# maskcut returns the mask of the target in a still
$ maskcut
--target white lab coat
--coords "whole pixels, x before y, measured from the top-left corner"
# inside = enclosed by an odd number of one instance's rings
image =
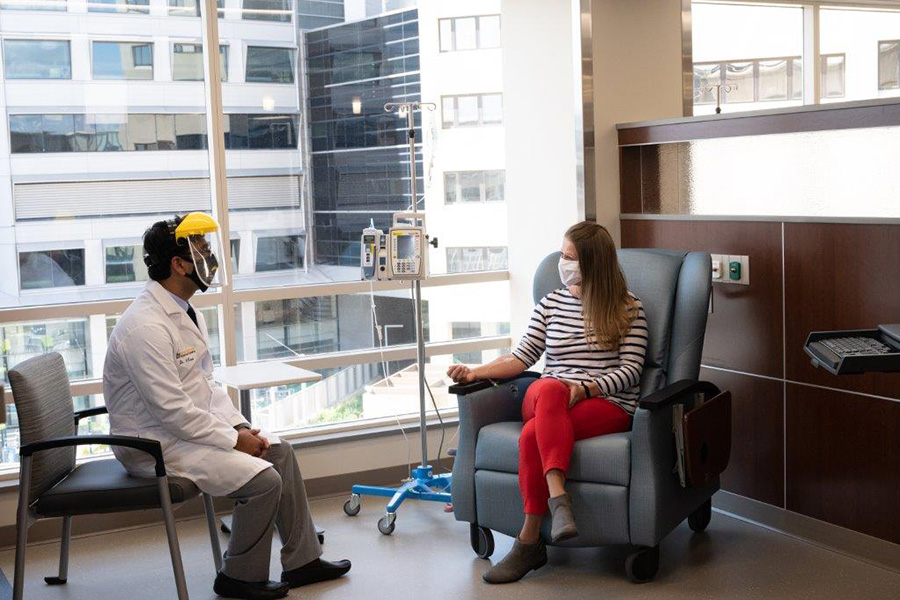
[[[201,312],[196,312],[200,331],[164,287],[155,281],[151,281],[124,313],[110,336],[103,374],[104,397],[109,411],[111,433],[159,440],[161,444],[168,474],[190,478],[204,492],[219,496],[234,492],[271,464],[266,461],[235,450],[237,432],[233,427],[246,421],[225,392],[213,381],[212,362],[208,349],[206,324]],[[113,446],[113,452],[131,475],[142,477],[154,477],[154,461],[149,455],[134,449]]]

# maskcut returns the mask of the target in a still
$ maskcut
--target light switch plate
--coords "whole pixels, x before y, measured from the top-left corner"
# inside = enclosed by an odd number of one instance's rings
[[[728,258],[728,262],[740,262],[741,268],[740,279],[736,280],[727,279],[728,282],[743,285],[749,285],[750,281],[750,273],[749,256],[739,255],[730,255]]]

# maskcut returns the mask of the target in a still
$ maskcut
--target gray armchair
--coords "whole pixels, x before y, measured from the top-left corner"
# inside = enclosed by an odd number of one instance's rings
[[[625,564],[630,580],[640,583],[652,579],[658,569],[660,541],[687,517],[693,530],[702,531],[710,521],[711,495],[719,489],[718,477],[699,489],[682,488],[673,472],[675,456],[671,406],[698,393],[715,394],[719,391],[710,384],[697,382],[711,290],[710,257],[707,253],[633,249],[617,253],[632,292],[642,300],[648,320],[649,342],[641,384],[641,400],[630,432],[576,441],[567,482],[580,534],[560,546],[631,545],[633,549]],[[454,463],[452,497],[456,520],[471,523],[471,546],[481,558],[489,558],[494,547],[491,529],[515,537],[523,522],[523,505],[518,486],[518,438],[522,427],[521,404],[527,388],[540,374],[528,372],[498,385],[481,382],[450,388],[459,395],[459,442]],[[559,252],[546,257],[536,271],[533,288],[535,302],[561,285],[556,268]],[[549,517],[542,525],[542,537],[549,543]]]

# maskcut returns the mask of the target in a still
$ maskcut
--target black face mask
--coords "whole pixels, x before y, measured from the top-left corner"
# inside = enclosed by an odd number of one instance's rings
[[[198,277],[196,266],[190,258],[179,257],[187,262],[191,263],[192,268],[191,272],[186,275],[198,288],[200,292],[205,292],[210,288]],[[214,276],[218,268],[218,263],[215,255],[211,255],[209,259],[211,275]]]

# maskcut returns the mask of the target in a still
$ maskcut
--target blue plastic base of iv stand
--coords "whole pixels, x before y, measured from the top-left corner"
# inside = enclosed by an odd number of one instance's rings
[[[358,496],[365,495],[387,497],[391,498],[386,507],[385,517],[379,523],[379,530],[386,535],[392,533],[395,514],[404,501],[408,499],[446,503],[451,503],[451,493],[452,473],[434,475],[433,468],[429,465],[413,468],[411,480],[396,488],[364,485],[353,485],[352,490],[352,496],[348,503],[357,502],[353,508],[356,512],[346,512],[353,515],[358,511]]]

